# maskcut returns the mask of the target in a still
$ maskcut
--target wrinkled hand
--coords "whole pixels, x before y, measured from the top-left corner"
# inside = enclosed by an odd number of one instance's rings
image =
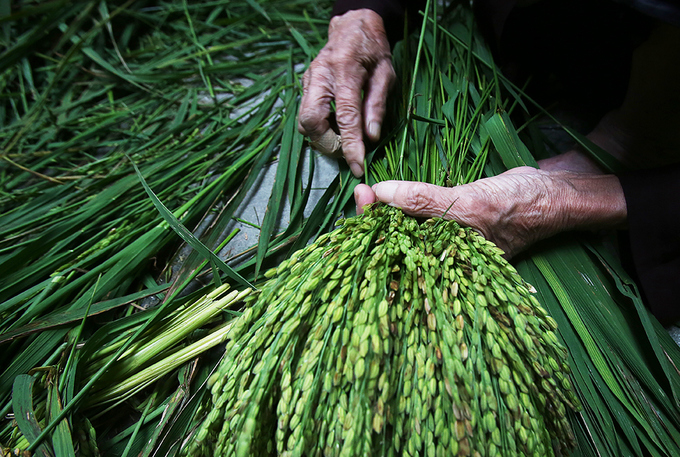
[[[565,230],[613,227],[619,227],[625,224],[626,214],[625,200],[618,179],[612,175],[577,173],[566,171],[547,171],[526,167],[518,167],[495,177],[482,179],[472,183],[451,188],[440,187],[429,184],[400,181],[387,181],[376,184],[372,188],[362,184],[356,187],[354,192],[359,214],[364,206],[378,201],[404,209],[405,213],[416,216],[428,217],[443,216],[475,229],[506,252],[506,257],[510,258],[540,240]]]
[[[337,122],[342,139],[342,150],[353,174],[359,178],[363,173],[364,152],[363,131],[371,141],[378,141],[384,115],[387,92],[396,77],[391,62],[391,53],[382,18],[372,10],[360,9],[333,18],[330,23],[328,43],[310,65],[303,78],[303,91],[298,120],[298,131],[315,141],[330,129],[329,120],[331,101],[335,100]]]

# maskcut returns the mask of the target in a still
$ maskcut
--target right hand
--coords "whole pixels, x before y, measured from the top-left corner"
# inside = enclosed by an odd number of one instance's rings
[[[330,21],[328,42],[310,65],[303,78],[303,92],[298,120],[298,130],[315,142],[331,128],[328,120],[333,99],[336,105],[336,118],[342,141],[342,151],[353,174],[358,177],[362,176],[365,151],[363,133],[372,141],[378,141],[385,112],[387,94],[395,79],[395,73],[391,63],[391,53],[382,18],[371,9],[352,10]]]
[[[423,217],[441,217],[455,220],[462,225],[473,228],[504,250],[508,259],[536,242],[563,231],[602,228],[619,228],[625,225],[627,210],[624,196],[617,176],[591,172],[576,172],[557,169],[550,171],[528,167],[518,167],[496,176],[482,179],[468,184],[447,188],[419,182],[385,181],[376,184],[371,188],[364,184],[357,185],[354,190],[358,214],[362,213],[365,205],[380,202],[402,209],[406,214]]]

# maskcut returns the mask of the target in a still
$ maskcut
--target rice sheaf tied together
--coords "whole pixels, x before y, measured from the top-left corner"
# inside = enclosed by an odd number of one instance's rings
[[[246,305],[245,311],[233,324],[223,360],[210,379],[212,399],[200,412],[204,419],[192,437],[185,442],[184,455],[237,456],[286,455],[304,456],[413,455],[536,456],[564,455],[575,445],[566,410],[579,408],[568,375],[567,352],[555,336],[556,322],[546,313],[516,270],[503,258],[501,250],[474,231],[442,219],[417,220],[394,208],[377,205],[361,216],[345,219],[342,224],[267,273],[268,280]]]

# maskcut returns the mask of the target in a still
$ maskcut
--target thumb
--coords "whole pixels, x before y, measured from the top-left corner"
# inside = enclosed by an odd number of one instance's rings
[[[449,189],[425,183],[418,182],[398,181],[384,181],[373,186],[373,191],[375,192],[377,200],[391,206],[400,208],[407,214],[415,216],[430,217],[440,217],[444,216],[454,200]]]
[[[364,206],[370,205],[376,202],[376,198],[372,188],[365,184],[358,184],[354,190],[354,198],[355,198],[357,214],[364,214]]]

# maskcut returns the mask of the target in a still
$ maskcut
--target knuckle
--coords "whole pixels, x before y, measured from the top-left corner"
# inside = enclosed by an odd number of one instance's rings
[[[303,93],[307,91],[312,77],[312,68],[311,66],[304,72],[302,80]]]
[[[314,85],[320,85],[318,84],[326,85],[332,74],[325,62],[314,61],[310,65],[305,72],[303,76],[303,87]]]
[[[414,183],[409,186],[405,195],[405,206],[415,213],[421,213],[435,209],[436,206],[435,201],[428,185],[424,183]]]
[[[361,123],[362,116],[359,107],[351,103],[341,103],[336,100],[337,111],[336,118],[338,126],[341,130],[351,130],[357,128]]]
[[[304,111],[299,113],[298,118],[298,129],[303,133],[316,132],[322,128],[323,120],[313,112],[308,111]]]
[[[302,122],[298,118],[298,122],[297,126],[298,132],[304,135],[308,135],[308,131],[307,127],[304,126]]]
[[[376,117],[382,119],[386,110],[386,97],[381,93],[370,93],[370,96],[365,99],[366,110],[367,110],[370,117]]]
[[[365,72],[367,68],[372,68],[375,64],[374,60],[375,56],[371,53],[362,52],[362,46],[358,46],[349,41],[335,46],[326,54],[325,59],[330,67],[338,71],[344,71],[350,74],[358,72]]]
[[[317,71],[322,68],[327,68],[332,60],[332,56],[334,55],[334,51],[332,47],[328,45],[321,49],[317,55],[311,63],[307,71],[314,72],[312,71]]]
[[[346,79],[359,81],[363,79],[367,71],[365,67],[359,59],[354,54],[343,51],[334,53],[329,63],[332,68]]]
[[[313,60],[303,74],[303,82],[306,81],[308,81],[311,77],[316,60]]]

